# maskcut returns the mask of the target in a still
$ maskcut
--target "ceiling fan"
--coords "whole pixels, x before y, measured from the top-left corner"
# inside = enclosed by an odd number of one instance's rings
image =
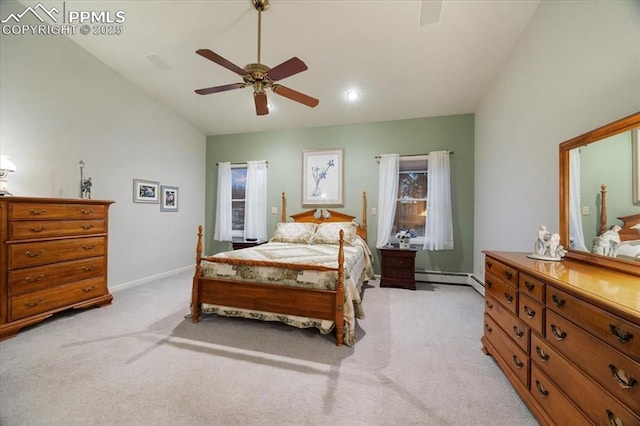
[[[278,81],[304,71],[308,69],[305,63],[295,56],[273,68],[260,63],[261,57],[261,14],[269,8],[269,0],[251,0],[254,7],[258,12],[258,52],[257,63],[251,63],[242,68],[236,65],[219,55],[208,49],[200,49],[196,51],[197,54],[241,76],[244,82],[206,88],[195,90],[197,94],[204,95],[252,86],[254,90],[254,101],[257,115],[267,115],[269,111],[265,90],[270,88],[274,93],[313,108],[318,105],[319,100],[307,95],[276,83]]]

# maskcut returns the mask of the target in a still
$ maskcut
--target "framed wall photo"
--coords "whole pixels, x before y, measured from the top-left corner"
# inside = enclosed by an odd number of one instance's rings
[[[139,179],[133,179],[133,202],[140,203],[147,203],[158,204],[160,201],[160,186],[159,182],[145,180]]]
[[[164,212],[178,212],[178,187],[162,185],[160,193],[161,195],[160,209]]]
[[[343,207],[343,171],[344,167],[343,162],[343,149],[335,149],[333,150],[303,150],[302,190],[302,207],[326,206]]]

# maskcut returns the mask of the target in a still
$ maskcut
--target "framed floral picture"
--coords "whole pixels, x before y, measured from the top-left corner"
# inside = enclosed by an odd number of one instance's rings
[[[160,193],[161,195],[161,201],[160,205],[161,211],[166,212],[178,212],[178,187],[162,185]]]
[[[147,203],[158,204],[160,200],[160,196],[159,192],[160,187],[159,182],[139,179],[133,179],[133,202],[140,203]]]
[[[302,203],[303,207],[327,206],[344,207],[343,200],[343,149],[335,149],[333,150],[307,150],[303,151],[302,190]]]

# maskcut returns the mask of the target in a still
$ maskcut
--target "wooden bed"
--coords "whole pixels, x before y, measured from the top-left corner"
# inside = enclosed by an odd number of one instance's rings
[[[313,318],[335,322],[336,345],[341,346],[344,342],[345,273],[344,266],[344,233],[341,229],[336,268],[321,265],[294,263],[285,263],[261,260],[222,258],[202,255],[203,247],[203,227],[199,225],[196,252],[196,266],[193,280],[191,310],[193,323],[198,323],[203,303],[271,313]],[[262,282],[248,282],[229,279],[207,277],[203,275],[203,262],[225,263],[233,265],[282,268],[298,271],[337,271],[337,280],[333,290],[283,286]],[[330,222],[353,222],[355,217],[331,209],[312,209],[291,216],[295,222],[325,223]],[[362,194],[362,223],[357,226],[357,234],[366,242],[366,193]],[[281,222],[286,222],[286,197],[282,192]]]
[[[640,213],[631,215],[616,217],[622,223],[617,225],[620,226],[618,233],[620,240],[620,248],[624,245],[628,247],[638,245],[640,245]],[[607,199],[607,186],[602,183],[601,188],[600,228],[599,226],[598,236],[603,234],[614,226],[608,226]],[[636,254],[629,256],[622,255],[621,258],[631,258],[635,260],[640,260],[640,256]],[[637,251],[640,253],[640,247]]]

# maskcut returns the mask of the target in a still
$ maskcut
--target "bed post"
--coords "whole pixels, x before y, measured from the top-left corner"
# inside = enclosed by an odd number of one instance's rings
[[[366,232],[367,228],[367,196],[366,191],[363,191],[362,196],[363,200],[362,201],[362,226]]]
[[[281,221],[282,223],[286,222],[286,201],[285,192],[282,192],[281,197]]]
[[[341,228],[339,235],[340,237],[339,241],[338,262],[338,277],[336,287],[336,296],[335,301],[336,305],[335,316],[336,338],[336,346],[342,346],[344,339],[344,305],[345,301],[344,278],[344,232]]]
[[[199,224],[198,231],[198,240],[196,250],[196,266],[194,275],[193,279],[192,290],[191,311],[192,315],[192,322],[195,323],[199,322],[200,303],[199,284],[199,280],[201,276],[202,272],[202,265],[201,265],[203,245],[202,242],[203,230],[203,226]]]
[[[603,233],[607,231],[607,212],[606,197],[607,187],[605,184],[601,184],[601,204],[600,221],[600,225],[598,235],[602,235]]]

